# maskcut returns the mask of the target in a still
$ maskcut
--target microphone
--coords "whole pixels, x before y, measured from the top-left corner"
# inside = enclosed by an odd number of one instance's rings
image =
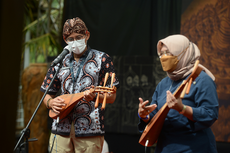
[[[51,63],[51,67],[52,67],[61,62],[62,62],[62,61],[64,58],[69,52],[69,50],[65,48],[62,52],[63,53],[59,54],[59,56]]]

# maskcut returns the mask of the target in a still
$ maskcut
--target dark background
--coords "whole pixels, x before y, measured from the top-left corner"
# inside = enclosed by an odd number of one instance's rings
[[[121,86],[118,91],[116,101],[111,105],[106,106],[105,126],[106,132],[105,138],[108,143],[110,151],[115,153],[136,152],[144,152],[144,147],[138,143],[140,136],[140,134],[137,129],[138,118],[137,114],[138,102],[138,96],[150,100],[157,84],[165,75],[162,71],[156,52],[156,45],[159,40],[171,34],[180,34],[181,15],[192,1],[193,0],[188,0],[184,1],[180,0],[77,0],[67,0],[65,4],[63,22],[68,19],[76,17],[80,17],[86,24],[91,34],[88,44],[93,48],[107,53],[112,57]],[[228,143],[222,142],[217,142],[218,151],[223,153],[229,151]],[[147,152],[153,152],[154,146],[152,148],[148,148]]]
[[[23,9],[24,2],[23,0],[17,1],[19,0],[14,0],[10,1],[6,0],[1,0],[0,3],[0,84],[1,90],[0,88],[1,106],[0,114],[1,120],[0,127],[1,135],[0,152],[5,153],[9,153],[13,152],[13,150],[15,143],[16,119],[17,105],[18,101],[19,81],[20,68],[21,56],[22,40],[23,18],[23,13],[24,7]]]
[[[121,84],[118,96],[114,104],[110,105],[108,104],[106,108],[106,133],[105,138],[109,145],[110,151],[114,153],[140,152],[144,152],[144,148],[138,143],[140,136],[137,130],[136,126],[138,122],[137,111],[137,107],[138,103],[137,96],[140,95],[145,99],[151,100],[151,97],[156,85],[165,74],[160,71],[159,61],[156,56],[156,45],[158,40],[172,34],[180,33],[180,16],[192,0],[188,0],[184,1],[180,0],[66,0],[64,13],[63,22],[67,19],[78,16],[85,22],[91,34],[89,45],[93,48],[107,53],[112,56],[119,80]],[[21,57],[22,29],[23,19],[23,0],[18,1],[14,0],[2,0],[0,3],[0,36],[1,92],[1,111],[0,115],[3,119],[1,123],[0,130],[2,134],[1,145],[1,152],[7,153],[12,152],[15,144],[15,126],[19,81],[19,76]],[[217,142],[218,152],[221,153],[230,152],[229,143],[225,142]],[[152,149],[148,147],[148,153]]]
[[[138,105],[138,97],[140,96],[144,99],[151,99],[153,93],[156,85],[165,75],[162,71],[156,52],[156,45],[158,40],[172,34],[176,34],[180,33],[180,22],[182,2],[181,0],[171,0],[169,1],[155,0],[79,0],[67,0],[65,4],[63,22],[70,18],[79,17],[85,22],[88,29],[91,34],[88,44],[93,48],[108,53],[113,59],[115,69],[121,85],[119,89],[118,89],[116,101],[111,105],[107,105],[105,119],[105,126],[106,132],[105,139],[108,143],[110,152],[116,153],[137,152],[144,152],[144,147],[138,143],[140,136],[140,134],[137,129],[138,119],[137,113]],[[154,148],[148,148],[148,153],[149,151]],[[63,41],[63,47],[65,44]]]
[[[182,0],[173,0],[167,1],[163,0],[77,0],[69,0],[65,2],[63,22],[70,18],[79,17],[85,22],[91,34],[88,44],[93,48],[99,50],[104,51],[110,55],[123,56],[129,55],[130,56],[139,55],[143,55],[147,56],[151,55],[156,56],[156,47],[157,41],[161,38],[165,37],[170,34],[180,33],[181,1]]]
[[[151,73],[161,71],[156,56],[156,45],[158,40],[170,34],[180,33],[181,0],[168,1],[156,0],[103,0],[99,1],[91,0],[81,0],[77,1],[73,0],[69,0],[65,2],[63,22],[69,18],[80,17],[86,24],[91,34],[88,44],[93,48],[108,53],[113,59],[115,69],[121,85],[118,91],[116,101],[111,105],[107,105],[105,119],[105,126],[106,132],[105,139],[108,143],[110,152],[118,153],[125,152],[144,152],[144,147],[138,143],[140,136],[140,134],[137,129],[138,117],[137,118],[138,96],[150,100],[155,88],[156,83],[164,77],[164,75],[155,75]],[[142,76],[146,76],[148,80],[140,81]],[[156,71],[153,69],[158,67],[160,70]],[[149,147],[148,152],[151,151]]]

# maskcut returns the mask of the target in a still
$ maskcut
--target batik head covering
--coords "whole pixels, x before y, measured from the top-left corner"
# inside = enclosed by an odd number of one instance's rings
[[[84,35],[86,34],[88,30],[84,22],[78,17],[75,18],[66,20],[65,24],[64,22],[63,31],[63,39],[66,40],[66,38],[70,35],[75,32],[75,33],[84,34]]]
[[[163,39],[158,41],[157,48],[157,50],[158,54],[159,54],[162,48],[167,48],[168,51],[175,56],[177,56],[179,61],[175,70],[171,72],[167,72],[167,74],[171,79],[176,81],[177,80],[185,78],[188,75],[193,71],[193,68],[195,63],[200,57],[201,56],[200,51],[197,46],[197,45],[189,41],[190,40],[186,37],[178,34],[179,35],[172,35],[167,37]],[[215,80],[215,78],[213,74],[206,68],[203,65],[199,64],[200,68],[201,66],[205,72],[214,80]],[[182,55],[178,56],[182,51],[184,51],[184,55]]]

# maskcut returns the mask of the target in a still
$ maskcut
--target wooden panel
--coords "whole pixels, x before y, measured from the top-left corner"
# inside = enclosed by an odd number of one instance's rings
[[[193,42],[198,46],[201,52],[201,56],[200,63],[209,69],[213,73],[216,78],[217,91],[219,99],[220,108],[219,109],[219,118],[212,127],[214,133],[217,141],[226,141],[230,142],[230,116],[228,112],[230,112],[230,103],[229,105],[230,97],[230,34],[230,4],[229,0],[194,0],[187,9],[182,15],[181,22],[181,33],[189,38]]]

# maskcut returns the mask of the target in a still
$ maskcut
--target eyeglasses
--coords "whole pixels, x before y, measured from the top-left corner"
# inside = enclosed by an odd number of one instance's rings
[[[163,55],[167,56],[168,55],[172,56],[172,54],[167,50],[163,51],[160,51],[162,52],[158,53],[159,58],[163,57],[161,56]]]
[[[74,37],[69,37],[65,40],[68,42],[73,42],[75,40],[79,40],[83,38],[85,36],[83,35],[79,35]]]

